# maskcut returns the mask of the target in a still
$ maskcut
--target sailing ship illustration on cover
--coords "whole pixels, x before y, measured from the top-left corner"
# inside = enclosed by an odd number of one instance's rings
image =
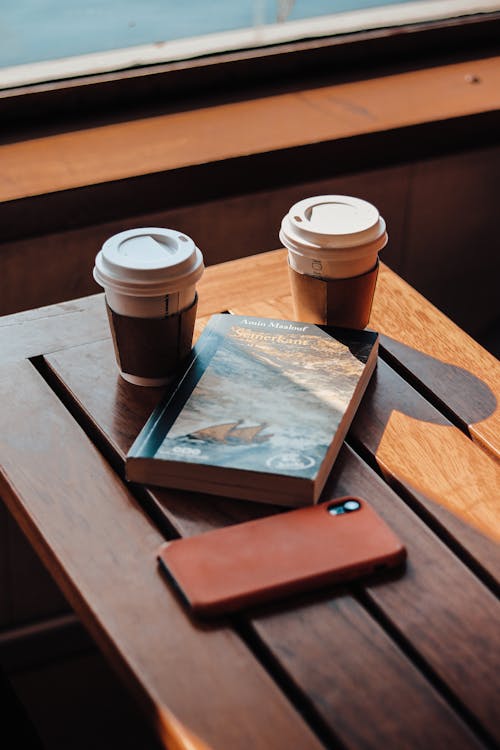
[[[230,422],[209,426],[190,433],[185,437],[189,438],[187,439],[212,443],[241,444],[249,445],[262,443],[268,440],[274,435],[270,434],[261,434],[268,427],[266,422],[255,425],[247,426],[242,426],[244,420],[239,420],[235,422]]]

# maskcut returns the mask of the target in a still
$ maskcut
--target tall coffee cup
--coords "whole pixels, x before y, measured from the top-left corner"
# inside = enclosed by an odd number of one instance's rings
[[[204,270],[202,254],[191,238],[175,230],[152,227],[125,231],[110,237],[95,258],[94,278],[104,289],[108,316],[113,339],[117,364],[124,379],[137,385],[158,386],[168,382],[179,365],[188,355],[191,349],[197,304],[196,284]]]
[[[340,195],[328,195],[308,198],[293,205],[282,221],[279,239],[288,250],[289,273],[296,319],[307,322],[354,328],[363,328],[368,324],[378,272],[378,253],[387,243],[386,225],[375,206],[361,199]]]

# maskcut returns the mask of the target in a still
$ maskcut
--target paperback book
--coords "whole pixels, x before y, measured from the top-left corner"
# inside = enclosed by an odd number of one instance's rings
[[[129,451],[126,462],[126,479],[137,482],[289,506],[309,505],[317,501],[377,362],[378,334],[374,332],[342,329],[290,321],[223,314],[213,316],[202,333],[176,385],[155,410]]]

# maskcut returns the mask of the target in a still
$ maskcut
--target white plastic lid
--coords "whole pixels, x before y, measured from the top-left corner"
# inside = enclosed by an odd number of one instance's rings
[[[369,245],[375,250],[381,249],[387,242],[386,224],[375,206],[364,200],[348,196],[338,195],[326,195],[308,198],[293,205],[282,221],[280,239],[284,246],[299,253],[316,255],[317,249],[346,249]]]
[[[134,296],[152,296],[169,293],[193,284],[201,277],[204,269],[202,253],[196,246],[191,238],[177,231],[163,228],[150,227],[128,230],[114,235],[105,242],[96,257],[94,271],[94,278],[101,286],[111,288],[117,292]]]

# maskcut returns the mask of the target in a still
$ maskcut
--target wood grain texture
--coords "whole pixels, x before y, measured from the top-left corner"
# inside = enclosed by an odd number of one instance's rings
[[[0,318],[0,350],[2,354],[2,363],[13,362],[36,356],[68,346],[109,337],[110,333],[102,295],[98,295],[7,316]]]
[[[285,296],[290,294],[287,272],[287,263],[285,250],[278,250],[257,255],[244,259],[238,259],[221,264],[214,265],[207,269],[200,283],[199,298],[199,311],[201,315],[205,315],[226,310],[231,310],[239,305],[264,302]]]
[[[363,408],[356,416],[351,429],[353,436],[374,455],[382,471],[407,487],[427,497],[430,512],[438,514],[441,506],[468,523],[487,539],[500,541],[500,466],[459,431],[384,362],[379,362],[378,370],[363,403]],[[449,526],[450,518],[447,513],[445,526]]]
[[[323,721],[332,726],[343,747],[379,750],[383,747],[411,750],[452,746],[465,748],[482,746],[469,732],[452,720],[447,706],[425,681],[423,677],[401,653],[383,630],[366,613],[352,597],[337,596],[332,592],[329,597],[304,599],[261,615],[253,620],[252,626],[266,648],[295,685],[307,693],[314,708]]]
[[[405,372],[443,403],[450,412],[469,429],[471,437],[494,455],[500,457],[500,363],[420,294],[387,267],[382,262],[369,326],[383,333],[381,343]],[[258,314],[260,300],[266,304],[264,315],[279,315],[292,319],[293,311],[287,280],[286,251],[279,250],[246,259],[241,259],[209,269],[204,291],[211,303],[219,298],[223,307],[239,314]],[[241,294],[231,291],[241,277]],[[278,308],[273,312],[275,299],[279,299]]]
[[[180,725],[213,748],[288,748],[294,743],[305,748],[319,748],[319,743],[238,638],[227,628],[212,629],[192,623],[164,582],[155,564],[155,552],[163,538],[141,512],[139,506],[28,361],[0,369],[0,397],[11,405],[0,412],[1,491],[9,508],[97,642],[135,692],[167,746]],[[219,722],[221,714],[231,715],[231,721]]]
[[[19,198],[165,170],[301,145],[326,141],[491,110],[497,107],[500,78],[498,57],[473,61],[473,73],[481,78],[481,85],[471,85],[465,78],[471,71],[471,62],[459,63],[371,79],[209,106],[199,106],[192,111],[175,111],[162,115],[0,145],[2,168],[0,179],[0,201],[11,201]]]
[[[408,284],[382,264],[378,282],[370,324],[383,334],[382,345],[405,369],[415,381],[421,384],[443,403],[468,429],[472,438],[495,456],[500,457],[500,365],[498,361]]]
[[[426,660],[440,677],[470,710],[493,732],[496,726],[494,692],[482,686],[495,684],[499,668],[490,659],[499,640],[495,623],[500,616],[500,607],[491,594],[415,515],[352,451],[344,447],[337,461],[324,494],[323,499],[352,493],[368,497],[407,545],[409,556],[408,570],[401,579],[368,588],[370,596],[394,626]],[[47,356],[49,365],[73,400],[84,412],[91,429],[99,433],[102,441],[109,444],[116,460],[120,462],[144,423],[158,397],[150,390],[130,386],[116,378],[112,351],[107,341]],[[283,666],[283,652],[304,672],[310,670],[312,682],[307,682],[307,697],[335,732],[339,696],[348,690],[347,684],[330,703],[317,698],[319,690],[312,677],[337,661],[331,656],[343,641],[344,628],[349,628],[349,617],[363,620],[353,604],[337,611],[338,632],[330,613],[324,615],[329,625],[321,622],[321,607],[296,619],[296,612],[280,619],[281,627],[268,634],[264,626],[256,628],[266,644]],[[188,535],[273,512],[269,507],[176,491],[155,489],[150,493],[157,508],[181,535]],[[346,727],[342,742],[353,742],[361,704],[354,702],[355,709],[348,719],[344,708]],[[380,712],[384,699],[372,684],[372,707],[374,715]],[[316,632],[330,629],[330,637],[324,647],[314,644]],[[408,674],[409,665],[397,667],[418,693],[420,681]],[[288,626],[302,647],[299,651],[287,647]],[[277,313],[270,302],[262,306],[262,312]],[[351,661],[351,675],[359,672],[358,666]],[[360,630],[367,632],[374,626],[366,622]],[[374,672],[381,673],[388,667],[380,664]],[[364,650],[364,634],[356,647]],[[380,655],[369,654],[367,658],[376,661]],[[306,687],[294,675],[297,687]],[[473,450],[477,449],[454,428]],[[332,688],[325,683],[324,691],[329,694]],[[484,459],[494,465],[487,456],[479,452]],[[434,626],[429,628],[429,612]],[[400,700],[408,700],[404,690]],[[380,646],[383,655],[386,647]]]
[[[376,582],[366,587],[366,593],[402,636],[421,654],[432,669],[489,730],[490,734],[499,740],[500,736],[497,719],[496,698],[499,689],[498,676],[500,652],[500,636],[497,625],[500,614],[500,605],[497,599],[479,583],[472,573],[444,546],[421,520],[393,494],[388,492],[387,485],[362,463],[353,459],[352,450],[345,450],[340,463],[335,465],[327,491],[337,497],[352,491],[368,499],[406,545],[408,552],[408,560],[405,576],[390,582]],[[469,679],[476,684],[474,689],[467,683]]]

